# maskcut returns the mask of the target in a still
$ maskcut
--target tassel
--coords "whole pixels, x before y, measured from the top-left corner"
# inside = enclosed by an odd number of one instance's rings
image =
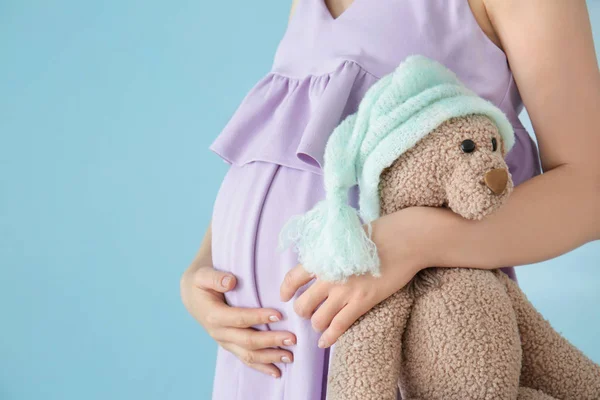
[[[326,198],[305,214],[292,217],[284,226],[279,237],[279,249],[283,250],[291,246],[298,255],[299,261],[308,272],[313,273],[320,279],[327,281],[345,282],[349,276],[369,273],[379,277],[379,260],[375,244],[371,239],[370,224],[367,233],[363,227],[358,212],[347,203],[348,191],[357,182],[356,169],[356,158],[368,126],[369,112],[369,102],[362,102],[358,112],[347,117],[338,125],[327,142],[324,158],[324,181],[326,192]],[[390,77],[378,82],[369,90],[373,93],[382,91]],[[373,94],[370,99],[378,97]]]
[[[321,280],[343,282],[350,276],[370,273],[375,276],[379,276],[379,260],[376,247],[370,236],[370,225],[368,233],[363,227],[357,211],[348,204],[330,200],[320,202],[311,210],[303,215],[293,217],[286,224],[279,235],[279,246],[281,250],[292,246],[298,254],[299,261],[308,272],[316,274]]]

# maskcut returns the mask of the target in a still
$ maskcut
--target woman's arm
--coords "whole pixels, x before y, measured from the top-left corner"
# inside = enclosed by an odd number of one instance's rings
[[[402,224],[403,213],[418,212],[426,219],[431,236],[424,245],[433,251],[432,265],[453,267],[457,266],[490,269],[508,265],[520,265],[538,262],[558,256],[590,241],[600,239],[600,77],[585,0],[556,1],[538,0],[485,0],[487,11],[508,58],[515,79],[533,124],[538,140],[544,173],[518,186],[504,207],[483,221],[467,221],[445,210],[404,210],[389,217]],[[381,233],[380,240],[395,240],[395,235]]]
[[[584,0],[555,1],[541,0],[485,0],[485,4],[508,58],[516,81],[533,123],[539,143],[544,173],[518,186],[503,208],[481,221],[468,221],[448,210],[429,207],[412,207],[381,217],[373,222],[373,240],[377,245],[381,266],[381,278],[366,275],[350,277],[345,284],[336,284],[317,280],[294,301],[294,309],[301,316],[311,319],[314,329],[324,331],[318,345],[328,347],[364,313],[404,286],[419,270],[430,266],[467,267],[487,269],[538,262],[560,255],[587,242],[600,238],[600,155],[600,76],[593,46],[589,18]],[[313,277],[299,265],[288,272],[281,286],[281,299],[287,301]]]
[[[192,266],[197,265],[212,265],[212,222],[210,222],[206,232],[204,236],[200,246],[192,262]]]

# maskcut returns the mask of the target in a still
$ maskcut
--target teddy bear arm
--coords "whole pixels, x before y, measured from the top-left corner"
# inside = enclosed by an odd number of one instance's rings
[[[558,400],[548,395],[541,391],[525,387],[521,387],[519,390],[518,400]]]
[[[547,394],[560,399],[600,399],[600,366],[594,363],[579,350],[553,329],[549,322],[539,313],[529,301],[518,285],[504,274],[497,272],[498,276],[507,288],[507,292],[512,301],[516,316],[521,339],[523,355],[521,378],[521,385],[540,390]]]
[[[334,400],[396,400],[402,352],[402,337],[412,308],[413,298],[411,291],[404,288],[376,306],[354,323],[340,338],[335,345],[328,380],[328,388],[327,399]]]

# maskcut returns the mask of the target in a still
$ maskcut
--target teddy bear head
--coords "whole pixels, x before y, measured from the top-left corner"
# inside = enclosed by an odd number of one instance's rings
[[[467,219],[480,219],[493,212],[503,204],[513,189],[513,183],[504,158],[506,153],[504,144],[495,124],[486,116],[474,114],[449,119],[421,140],[412,148],[403,154],[389,167],[382,172],[379,185],[381,214],[385,215],[407,207],[418,206],[446,207]]]

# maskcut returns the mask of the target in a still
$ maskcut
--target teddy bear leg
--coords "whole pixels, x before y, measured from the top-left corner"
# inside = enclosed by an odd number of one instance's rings
[[[519,388],[519,393],[518,400],[558,400],[538,390],[533,389],[529,388],[528,388],[523,387]]]
[[[500,272],[495,272],[506,286],[508,294],[511,298],[516,315],[521,338],[523,353],[521,384],[528,387],[538,389],[550,395],[563,400],[575,399],[579,400],[600,399],[600,366],[592,361],[557,332],[552,327],[534,307],[516,283]]]
[[[460,268],[436,268],[440,284],[416,297],[411,315],[404,334],[402,373],[400,384],[403,398],[417,398],[431,400],[466,400],[517,399],[521,364],[521,349],[515,314],[505,288],[491,271]]]
[[[338,340],[335,345],[328,376],[327,400],[396,400],[397,396],[399,372],[402,350],[402,336],[412,307],[413,299],[412,292],[405,287],[376,306],[353,324]]]

